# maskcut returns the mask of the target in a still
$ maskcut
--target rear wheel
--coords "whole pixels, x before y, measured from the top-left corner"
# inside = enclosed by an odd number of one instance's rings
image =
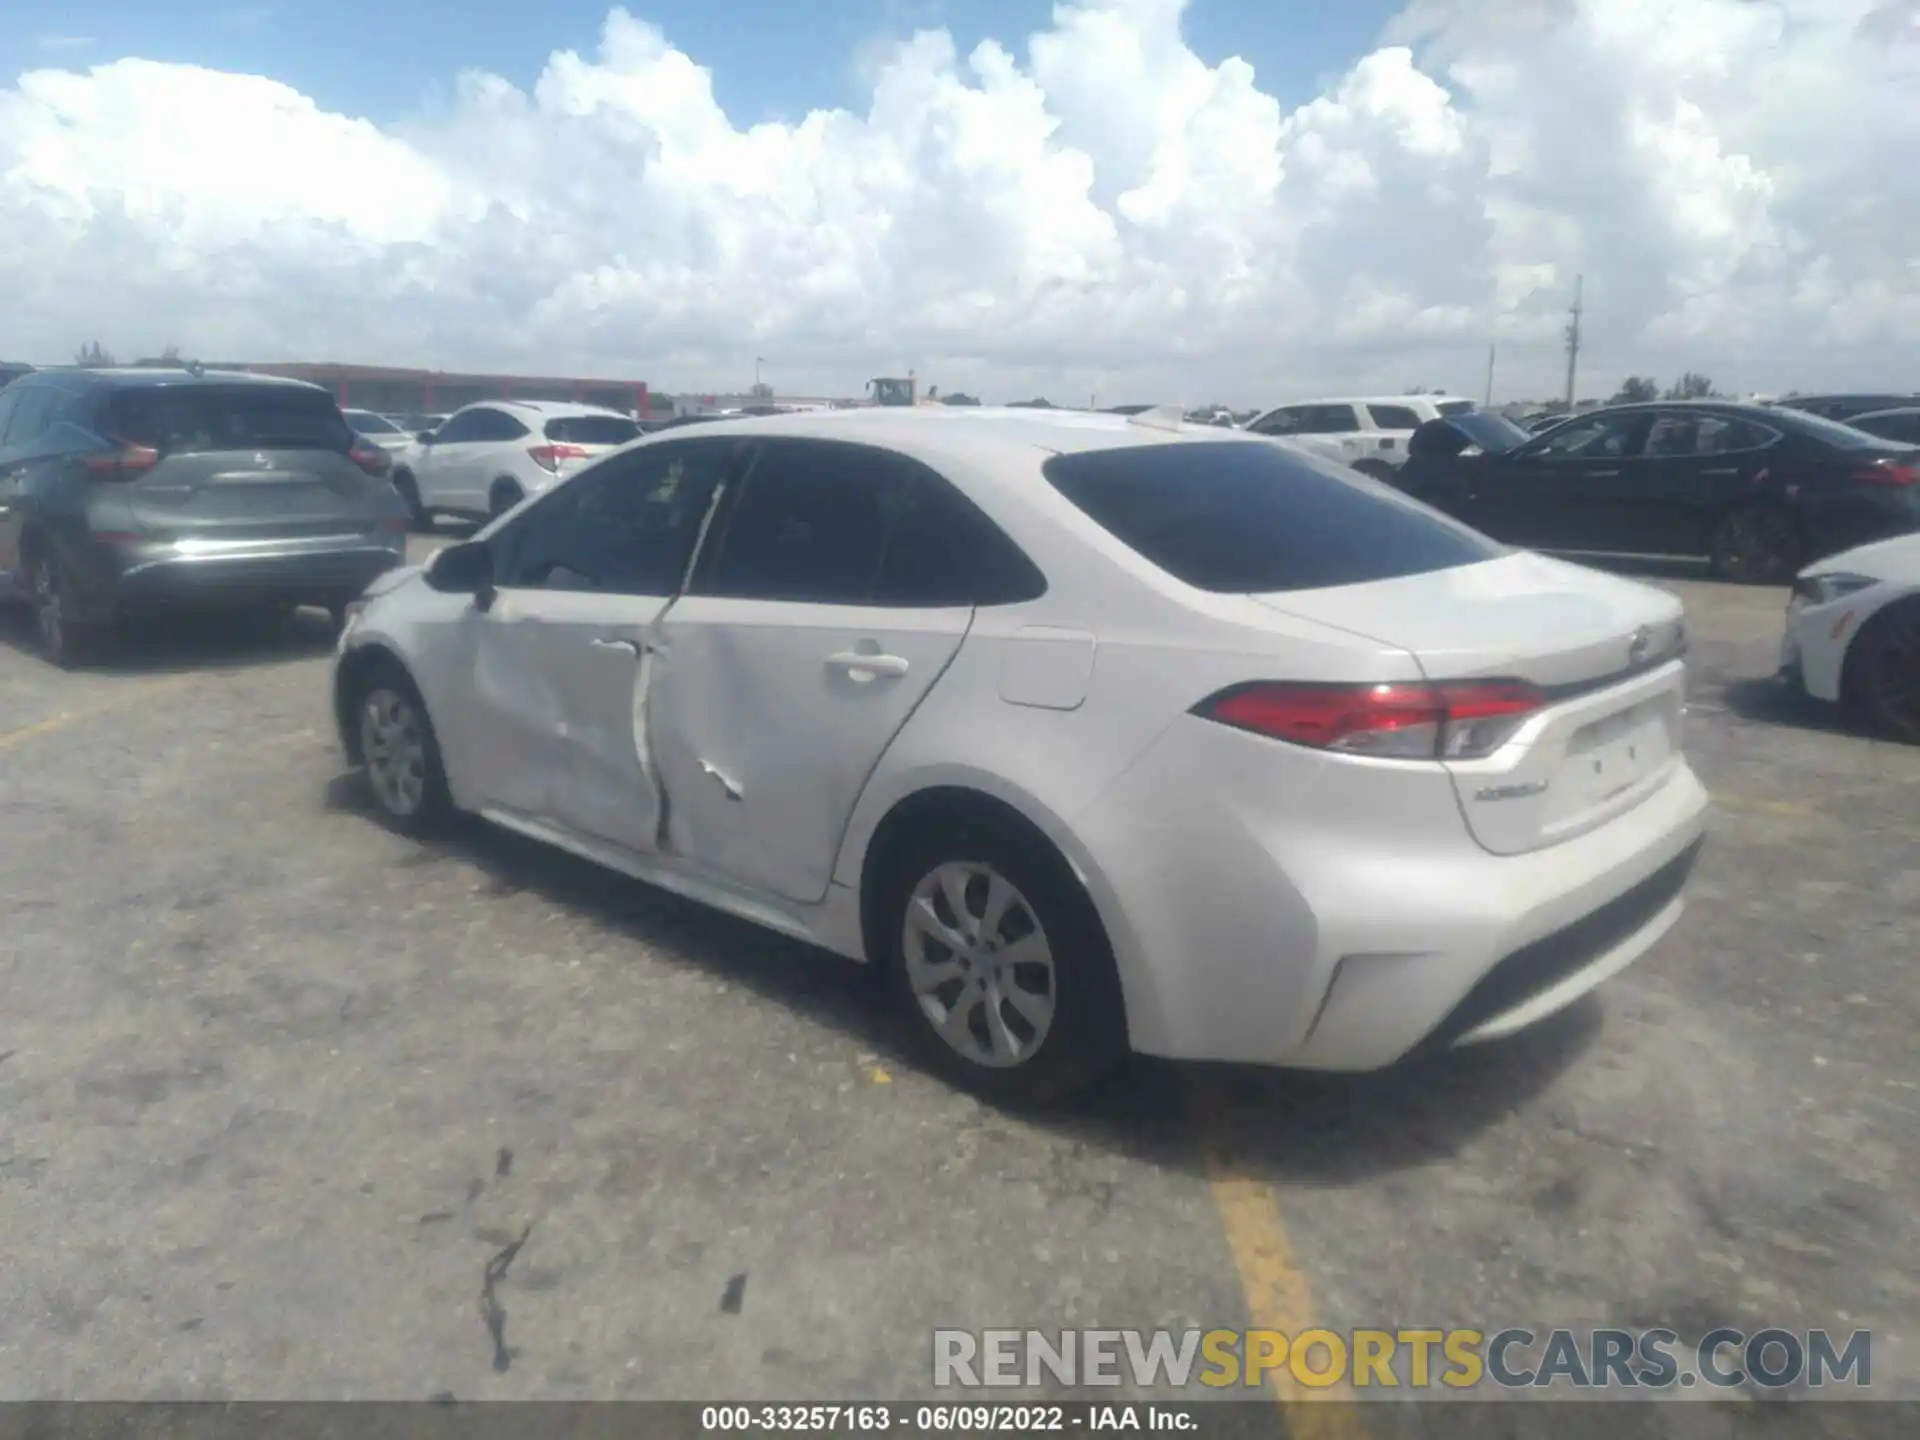
[[[424,533],[432,529],[432,517],[422,506],[416,479],[409,471],[402,470],[395,473],[393,486],[407,507],[410,527],[416,533]]]
[[[510,478],[502,477],[494,482],[489,495],[489,518],[497,518],[518,505],[524,497],[524,491],[518,483]]]
[[[453,810],[436,736],[416,687],[393,665],[380,665],[369,671],[358,684],[353,709],[360,756],[374,800],[388,823],[401,832],[416,835],[429,833],[446,823]]]
[[[1849,696],[1864,722],[1873,730],[1909,744],[1920,744],[1920,596],[1892,604],[1873,617],[1854,639],[1848,661]]]
[[[1715,576],[1738,584],[1783,584],[1791,581],[1804,562],[1805,544],[1794,515],[1786,507],[1771,503],[1761,503],[1742,507],[1726,516],[1715,529],[1710,544],[1710,558]]]
[[[930,1066],[969,1090],[1002,1103],[1046,1103],[1092,1084],[1126,1053],[1124,1009],[1110,947],[1091,903],[1066,864],[1040,839],[992,822],[942,823],[908,838],[879,874],[876,917],[880,955],[896,1001]]]
[[[83,626],[74,620],[71,583],[64,566],[46,543],[33,544],[26,563],[27,592],[33,615],[36,640],[43,657],[60,668],[75,668],[94,656],[103,635],[97,627]]]

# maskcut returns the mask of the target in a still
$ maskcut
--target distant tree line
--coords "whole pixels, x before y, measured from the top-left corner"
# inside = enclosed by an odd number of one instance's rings
[[[1609,403],[1617,404],[1646,403],[1662,399],[1680,401],[1715,398],[1718,394],[1711,379],[1703,374],[1688,371],[1663,392],[1657,380],[1650,377],[1631,376],[1626,379]]]

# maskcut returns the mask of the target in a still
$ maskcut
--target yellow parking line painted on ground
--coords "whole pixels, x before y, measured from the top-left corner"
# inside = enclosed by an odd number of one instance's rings
[[[1292,1337],[1318,1327],[1310,1283],[1295,1253],[1273,1187],[1243,1173],[1217,1121],[1218,1108],[1209,1104],[1201,1120],[1202,1148],[1211,1192],[1245,1299],[1249,1328],[1278,1330]],[[1286,1368],[1267,1372],[1277,1401],[1282,1405],[1289,1440],[1366,1440],[1366,1429],[1351,1406],[1354,1396],[1347,1384],[1323,1388],[1302,1387]],[[1347,1402],[1328,1409],[1317,1402]]]
[[[190,677],[182,675],[163,678],[122,690],[99,702],[79,709],[61,712],[37,722],[10,731],[0,732],[0,750],[11,748],[32,739],[61,730],[72,724],[121,708],[158,693],[183,686]]]

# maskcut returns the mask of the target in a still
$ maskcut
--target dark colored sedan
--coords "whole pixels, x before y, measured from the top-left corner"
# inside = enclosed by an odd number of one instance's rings
[[[406,510],[389,482],[387,453],[354,434],[328,392],[300,381],[195,370],[45,370],[0,389],[0,588],[33,607],[41,647],[56,664],[76,663],[132,609],[256,609],[315,604],[340,612],[372,579],[404,560]]]
[[[1397,483],[1411,494],[1499,540],[1541,551],[1707,559],[1723,579],[1784,584],[1807,562],[1860,544],[1920,530],[1920,449],[1796,411],[1717,402],[1668,403],[1605,407],[1533,435],[1499,416],[1483,412],[1434,420],[1415,433]]]

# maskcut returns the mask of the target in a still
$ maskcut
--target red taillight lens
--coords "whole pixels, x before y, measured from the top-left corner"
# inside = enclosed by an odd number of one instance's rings
[[[532,447],[528,452],[536,463],[551,473],[557,473],[562,461],[588,458],[590,452],[580,446],[568,444],[555,444]]]
[[[1880,461],[1855,472],[1853,478],[1856,482],[1876,486],[1905,486],[1920,485],[1920,466],[1910,463]]]
[[[391,457],[383,448],[363,442],[357,442],[348,450],[348,457],[369,475],[377,477],[384,477],[391,468]]]
[[[95,478],[109,480],[121,480],[134,478],[156,464],[159,459],[158,451],[151,447],[126,443],[116,450],[89,455],[82,458],[81,463],[86,472]]]
[[[1499,748],[1546,700],[1535,688],[1516,680],[1485,680],[1436,684],[1401,683],[1354,686],[1260,681],[1221,692],[1196,708],[1196,713],[1219,722],[1300,745],[1383,758],[1432,760],[1481,757]]]

